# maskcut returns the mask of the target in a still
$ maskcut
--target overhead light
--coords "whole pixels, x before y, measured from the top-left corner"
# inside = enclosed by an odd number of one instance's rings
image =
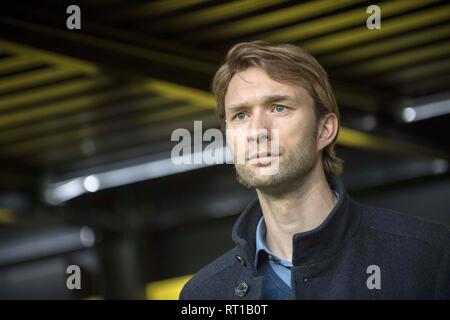
[[[100,190],[129,184],[171,175],[210,166],[217,165],[212,161],[207,160],[211,157],[211,152],[200,151],[185,155],[182,157],[195,158],[200,152],[200,158],[205,159],[200,163],[191,163],[175,164],[173,159],[169,157],[145,162],[140,164],[130,165],[108,170],[100,170],[94,174],[86,176],[81,176],[57,182],[47,182],[44,190],[44,198],[47,203],[54,205],[60,204],[88,192],[96,192]],[[227,163],[231,163],[232,157],[228,146],[214,149],[215,151],[225,155]]]
[[[436,101],[422,104],[415,106],[410,106],[406,107],[401,110],[401,117],[404,122],[414,122],[423,120],[448,114],[450,113],[450,99],[443,99],[445,100]]]
[[[93,229],[91,227],[87,226],[83,226],[80,230],[80,240],[82,244],[86,247],[91,247],[95,244],[96,240],[95,237],[95,233]]]
[[[434,159],[432,163],[432,172],[437,175],[442,174],[447,172],[449,168],[449,165],[448,160],[444,159],[442,159],[436,158],[438,159]]]
[[[415,120],[416,118],[417,113],[416,113],[415,109],[411,107],[408,107],[402,110],[402,117],[405,122],[411,122]]]
[[[91,175],[84,178],[83,182],[83,186],[86,191],[91,192],[95,192],[99,189],[100,185],[99,179],[94,175]]]

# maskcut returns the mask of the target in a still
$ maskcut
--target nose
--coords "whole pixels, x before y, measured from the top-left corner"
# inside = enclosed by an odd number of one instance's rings
[[[247,138],[249,142],[254,142],[259,143],[267,141],[270,141],[270,131],[271,127],[270,124],[270,120],[261,112],[255,112],[250,122],[248,130]]]

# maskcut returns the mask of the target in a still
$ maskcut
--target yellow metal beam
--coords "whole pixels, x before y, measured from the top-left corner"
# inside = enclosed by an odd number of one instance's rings
[[[143,117],[142,122],[144,123],[181,116],[198,110],[198,106],[209,110],[214,110],[215,106],[214,98],[205,92],[198,90],[158,80],[151,79],[144,82],[144,89],[160,95],[164,97],[188,102],[191,106],[180,108],[175,110],[165,110],[157,114],[153,114],[148,117]],[[69,101],[63,105],[57,103],[47,105],[41,108],[26,110],[9,115],[5,115],[0,118],[0,128],[6,128],[11,125],[18,124],[22,124],[34,120],[42,119],[50,115],[60,114],[69,111],[75,111],[88,108],[94,104],[105,101],[117,94],[116,92],[94,96],[77,98]],[[403,150],[410,151],[418,151],[422,153],[436,154],[435,150],[428,150],[423,148],[402,143],[389,143],[389,139],[378,137],[371,140],[371,136],[353,131],[347,128],[341,128],[341,134],[337,142],[345,145],[400,152]],[[65,138],[74,140],[89,136],[96,130],[100,132],[107,129],[96,129],[95,128],[87,128],[80,131],[73,132],[68,136],[61,135],[57,137],[51,138],[46,137],[38,141],[33,140],[33,144],[26,142],[22,145],[18,145],[17,150],[9,150],[12,155],[26,154],[50,146],[66,142]],[[59,65],[69,67],[73,67],[73,70],[79,70],[79,62],[68,61],[64,58],[58,57]],[[9,49],[13,51],[21,46],[10,46]],[[89,70],[96,72],[97,68],[94,65],[92,70],[89,66]],[[89,38],[88,42],[94,41],[96,38]],[[17,50],[18,53],[23,53],[25,50]],[[51,60],[57,62],[52,55]],[[49,31],[45,26],[43,31]],[[50,33],[57,32],[52,29]],[[123,94],[131,94],[129,91]],[[28,28],[32,26],[27,24]],[[44,52],[45,55],[49,54]]]
[[[224,24],[217,27],[210,27],[206,30],[202,30],[194,33],[189,39],[196,42],[213,39],[217,40],[239,36],[260,31],[279,26],[292,22],[313,17],[317,15],[326,13],[355,4],[358,1],[352,0],[342,0],[338,1],[332,0],[320,0],[300,4],[262,14],[252,17]]]
[[[150,61],[154,63],[161,63],[186,69],[191,70],[209,75],[215,71],[216,67],[214,64],[195,59],[174,54],[119,42],[107,40],[96,36],[92,36],[84,33],[80,33],[66,32],[66,31],[37,24],[10,18],[3,18],[1,22],[14,26],[26,29],[34,32],[38,32],[49,35],[65,39],[69,39],[76,42],[103,49],[107,49],[112,51]]]
[[[287,1],[285,0],[260,0],[256,1],[252,0],[242,0],[240,1],[235,1],[223,3],[218,2],[213,7],[197,10],[193,12],[176,16],[172,18],[165,19],[158,24],[158,28],[169,30],[175,30],[183,28],[191,28],[217,21],[222,21],[237,16],[241,15]]]
[[[154,281],[147,284],[145,290],[147,300],[179,300],[179,295],[184,285],[191,279],[193,275],[186,275],[162,280]],[[103,300],[103,297],[99,295],[86,297],[86,300]]]
[[[149,283],[146,287],[146,293],[147,299],[152,300],[179,300],[179,295],[184,285],[191,279],[193,275],[186,275],[188,276],[183,276],[169,279],[156,281]]]
[[[434,149],[414,144],[404,142],[358,131],[350,128],[340,128],[337,144],[354,148],[362,148],[379,151],[395,153],[399,153],[415,155],[420,155],[430,157],[440,157],[450,159],[450,154],[443,151],[437,151]]]
[[[0,129],[6,128],[13,125],[19,125],[31,121],[42,119],[46,117],[85,109],[89,108],[96,104],[110,101],[116,98],[123,97],[130,95],[141,93],[145,90],[141,87],[137,86],[131,86],[118,90],[85,96],[77,97],[64,102],[60,102],[50,103],[40,107],[31,109],[18,111],[10,114],[5,114],[0,117]]]
[[[315,39],[296,43],[313,53],[317,54],[339,49],[349,46],[354,46],[361,43],[363,47],[370,41],[375,41],[407,31],[411,31],[441,22],[447,21],[450,14],[450,5],[445,5],[435,8],[425,9],[415,13],[409,13],[403,16],[382,20],[381,30],[368,30],[364,23],[358,26],[349,30],[339,32],[324,36]],[[382,41],[376,41],[378,45],[383,46],[384,40]]]
[[[15,223],[16,219],[14,212],[7,208],[0,208],[0,224],[11,224]]]
[[[391,52],[412,47],[419,47],[424,44],[438,40],[447,38],[450,34],[450,24],[445,24],[445,25],[434,27],[429,29],[421,30],[410,34],[402,35],[373,43],[365,44],[357,48],[354,48],[340,52],[334,53],[324,57],[321,57],[321,62],[329,66],[342,64],[375,57]]]
[[[2,49],[18,55],[24,55],[34,57],[38,57],[47,63],[52,64],[69,69],[77,70],[81,73],[91,74],[95,74],[99,71],[95,64],[90,63],[74,58],[69,57],[55,53],[44,50],[34,48],[24,45],[2,39],[0,39],[0,47]],[[7,20],[14,20],[12,19],[4,19]]]
[[[20,89],[42,83],[43,82],[57,80],[61,80],[68,77],[81,74],[78,69],[60,68],[48,68],[44,69],[40,69],[11,76],[4,78],[0,85],[0,94],[11,90],[15,90]]]
[[[145,81],[145,87],[150,91],[163,96],[170,97],[173,99],[186,101],[203,108],[210,109],[215,109],[216,104],[214,97],[213,97],[202,90],[187,87],[168,82],[155,79]]]
[[[0,100],[0,110],[6,110],[32,103],[34,104],[49,99],[57,98],[72,94],[81,92],[92,89],[99,88],[111,82],[110,80],[103,77],[96,77],[94,78],[78,79],[62,83],[30,90],[23,92],[16,93],[3,96]]]
[[[291,42],[331,32],[344,28],[354,26],[360,24],[365,28],[366,21],[368,17],[365,6],[357,9],[311,21],[312,22],[300,23],[274,31],[262,34],[258,37],[275,42]],[[437,1],[435,0],[399,0],[386,2],[379,5],[384,19],[394,15],[403,13],[412,9],[419,8]],[[382,33],[382,30],[377,32]]]
[[[406,51],[380,58],[375,58],[366,62],[353,65],[355,66],[350,66],[339,72],[340,75],[355,77],[365,75],[370,75],[383,72],[417,62],[428,59],[430,60],[438,57],[447,56],[450,54],[450,42],[444,42],[442,43],[421,47],[411,51]]]
[[[43,135],[49,132],[58,132],[58,135],[63,135],[66,128],[82,125],[86,119],[93,119],[95,125],[100,121],[112,116],[116,116],[124,113],[140,111],[159,107],[172,101],[173,103],[173,100],[163,97],[150,97],[143,100],[128,102],[119,110],[114,110],[110,107],[99,110],[94,109],[69,115],[55,119],[45,120],[37,123],[10,129],[8,130],[4,130],[0,136],[0,143],[5,144],[22,139],[23,140],[38,137],[43,137]],[[64,105],[63,101],[60,105]]]
[[[123,18],[138,17],[151,16],[160,15],[172,12],[176,10],[187,8],[195,5],[207,2],[209,0],[182,0],[184,1],[176,0],[161,0],[159,1],[154,1],[133,7],[126,12]]]
[[[44,64],[42,60],[38,57],[34,57],[22,55],[23,56],[14,56],[2,59],[0,59],[0,74],[4,74],[10,72],[11,72],[22,69],[29,68],[40,65]]]

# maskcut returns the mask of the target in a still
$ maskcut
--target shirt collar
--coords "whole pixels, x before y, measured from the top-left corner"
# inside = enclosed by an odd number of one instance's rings
[[[292,263],[290,261],[281,259],[274,254],[272,252],[268,247],[266,240],[266,233],[267,231],[264,219],[265,218],[261,217],[258,223],[256,231],[256,243],[255,264],[255,268],[258,268],[259,258],[260,254],[265,253],[269,259],[272,259],[276,263],[288,268],[292,267]]]
[[[267,231],[265,221],[262,215],[257,225],[256,230],[256,251],[254,259],[255,261],[255,268],[258,268],[259,258],[261,252],[266,254],[277,263],[285,267],[290,268],[293,266],[291,261],[282,259],[273,254],[271,250],[268,247],[266,240],[266,233]],[[336,190],[332,190],[338,200],[339,200],[339,194]]]

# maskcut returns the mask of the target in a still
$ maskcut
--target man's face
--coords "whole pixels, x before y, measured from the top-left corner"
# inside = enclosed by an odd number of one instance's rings
[[[259,68],[252,67],[234,75],[230,82],[225,99],[225,112],[227,140],[234,157],[237,175],[239,182],[248,187],[277,192],[288,189],[290,185],[313,170],[319,159],[319,152],[317,146],[317,124],[312,97],[304,88],[278,82],[270,78],[265,71]],[[279,144],[278,151],[273,152],[271,145],[276,145],[273,132],[277,132],[279,137]],[[277,168],[272,174],[266,174],[268,167]],[[239,138],[242,143],[240,148],[236,142]],[[237,161],[239,156],[243,159],[246,161]]]

